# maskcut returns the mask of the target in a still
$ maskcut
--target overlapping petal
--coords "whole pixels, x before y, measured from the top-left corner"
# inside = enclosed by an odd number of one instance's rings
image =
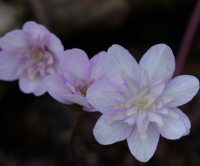
[[[28,93],[32,93],[36,96],[39,96],[45,93],[46,91],[46,89],[43,83],[43,79],[41,78],[29,79],[29,78],[25,76],[21,76],[19,79],[19,86],[21,91],[28,94]]]
[[[176,107],[184,104],[190,101],[195,96],[199,89],[199,82],[197,78],[193,76],[187,75],[180,75],[182,76],[178,76],[172,79],[167,86],[162,96],[163,96],[161,100],[163,100],[164,103],[171,107]]]
[[[167,45],[163,44],[159,44],[152,46],[143,56],[140,61],[140,65],[148,74],[151,84],[157,84],[161,82],[165,82],[165,81],[170,79],[172,76],[174,72],[175,68],[175,61],[174,56],[172,51]]]
[[[36,41],[41,39],[43,38],[50,33],[47,28],[42,25],[37,23],[33,21],[29,21],[25,23],[22,29],[23,29],[24,32],[26,32],[31,35],[32,41]]]
[[[70,89],[68,85],[67,85],[65,81],[66,81],[64,77],[60,75],[58,75],[54,74],[56,75],[51,75],[46,77],[45,80],[45,86],[49,94],[58,101],[64,104],[71,104],[75,103],[87,108],[89,108],[86,110],[90,111],[89,107],[90,108],[91,107],[88,103],[85,97],[78,94],[74,94]],[[93,111],[92,108],[91,110]]]
[[[93,106],[99,111],[103,113],[106,113],[113,112],[113,110],[119,108],[119,101],[123,99],[123,96],[120,96],[120,94],[117,88],[118,87],[113,86],[111,82],[106,78],[104,78],[94,83],[88,88],[86,97],[89,103]]]
[[[49,75],[51,76],[47,76],[44,80],[45,84],[45,86],[49,94],[58,101],[64,104],[71,104],[71,103],[66,96],[67,95],[71,93],[70,89],[69,89],[65,83],[65,81],[63,77],[59,75]]]
[[[54,34],[50,34],[47,39],[48,40],[46,46],[48,50],[52,53],[53,53],[58,56],[58,58],[61,56],[60,53],[61,55],[63,50],[64,52],[64,48],[59,38],[57,38]],[[58,54],[60,55],[57,55]]]
[[[13,56],[13,55],[6,53],[1,52],[0,57],[0,79],[3,80],[9,81],[13,81],[17,79],[18,79],[19,74],[17,70],[16,70],[20,64],[19,60],[14,57]]]
[[[73,83],[74,85],[78,83],[77,81],[80,80],[80,81],[89,79],[88,78],[90,73],[89,74],[90,63],[87,55],[83,50],[74,48],[75,49],[66,50],[60,59],[60,64],[63,71],[62,71],[66,78],[67,79]]]
[[[85,110],[89,112],[92,112],[95,111],[91,109],[91,107],[87,101],[85,97],[77,94],[66,94],[66,99],[72,103],[75,103],[82,106],[86,108]]]
[[[174,111],[174,112],[179,115],[179,117],[185,126],[186,130],[185,134],[184,135],[184,136],[189,134],[190,133],[191,123],[189,119],[186,114],[179,109],[180,108],[176,108],[172,110]]]
[[[160,134],[159,133],[153,125],[149,125],[147,129],[146,135],[147,135],[146,139],[142,138],[141,137],[141,136],[137,129],[134,129],[132,133],[128,138],[127,140],[129,148],[131,152],[136,158],[137,159],[142,162],[147,162],[153,155],[154,154],[158,144]]]
[[[163,125],[161,129],[160,128],[160,132],[162,136],[163,137],[172,140],[178,139],[187,134],[189,129],[190,128],[188,120],[184,115],[183,113],[179,113],[181,112],[175,108],[171,109],[167,110],[169,111],[169,114],[164,116],[162,116],[164,124]],[[173,113],[170,113],[171,112]]]
[[[27,45],[26,40],[25,34],[20,30],[13,30],[13,31],[6,33],[0,40],[1,40],[0,42],[0,46],[1,50],[8,52],[12,52],[19,48],[25,47]]]
[[[120,83],[124,82],[124,80],[123,78],[127,76],[131,77],[132,79],[136,77],[136,75],[138,75],[137,67],[138,65],[135,59],[134,58],[126,49],[119,45],[115,44],[108,49],[107,55],[108,54],[105,60],[104,65],[105,72],[109,79],[114,82],[120,82]]]
[[[91,71],[90,75],[90,79],[93,80],[97,80],[104,76],[103,63],[107,55],[107,53],[103,51],[99,53],[93,57],[90,61],[90,71]]]
[[[125,123],[123,123],[120,121],[116,121],[112,123],[108,123],[106,117],[102,116],[101,116],[96,123],[95,128],[94,126],[93,133],[94,135],[96,140],[100,143],[104,145],[107,145],[124,140],[129,136],[132,130],[132,127]]]

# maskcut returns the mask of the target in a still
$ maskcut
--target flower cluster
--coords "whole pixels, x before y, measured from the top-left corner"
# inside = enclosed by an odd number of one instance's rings
[[[133,56],[123,47],[115,44],[109,48],[107,52],[102,51],[90,59],[84,51],[76,48],[65,50],[60,40],[43,26],[32,21],[30,21],[24,24],[22,30],[14,30],[4,35],[0,40],[0,79],[7,81],[19,80],[19,86],[22,92],[27,93],[32,93],[37,97],[47,92],[58,101],[64,104],[77,104],[82,106],[84,111],[98,111],[102,114],[95,126],[93,132],[96,139],[100,144],[107,145],[126,140],[131,153],[141,162],[147,162],[153,155],[157,147],[160,136],[172,140],[178,139],[185,135],[189,134],[191,126],[190,120],[178,107],[190,101],[197,93],[199,89],[199,82],[196,77],[189,75],[183,75],[172,78],[175,68],[175,59],[172,51],[166,44],[159,44],[152,46],[144,55],[138,64]]]

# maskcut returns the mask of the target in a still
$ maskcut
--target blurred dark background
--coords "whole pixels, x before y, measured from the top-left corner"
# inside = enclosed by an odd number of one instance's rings
[[[0,166],[109,166],[138,166],[142,165],[149,166],[200,166],[200,95],[198,94],[192,102],[181,108],[188,115],[192,122],[191,134],[176,141],[160,139],[159,145],[153,158],[146,164],[142,164],[136,161],[129,151],[127,146],[126,141],[114,144],[110,146],[103,146],[97,143],[92,134],[93,127],[99,115],[98,113],[84,113],[75,137],[74,142],[76,155],[70,147],[70,140],[79,112],[71,108],[67,108],[56,101],[46,94],[40,97],[36,97],[32,95],[26,95],[19,91],[17,82],[6,82],[0,81]],[[127,48],[139,60],[143,53],[151,46],[158,43],[166,43],[172,48],[176,56],[189,20],[196,2],[195,0],[153,0],[149,1],[143,0],[37,0],[0,0],[0,35],[17,28],[21,28],[24,22],[30,20],[34,20],[46,26],[61,39],[66,49],[77,47],[86,51],[90,57],[102,50],[106,50],[114,43],[119,44]],[[198,30],[194,38],[182,74],[192,74],[200,78],[200,31]]]

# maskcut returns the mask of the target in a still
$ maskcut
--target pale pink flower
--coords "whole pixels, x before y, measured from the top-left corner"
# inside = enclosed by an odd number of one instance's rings
[[[93,132],[96,139],[100,144],[107,145],[124,140],[127,140],[130,151],[140,162],[147,162],[152,157],[157,147],[160,135],[165,138],[172,140],[178,139],[185,135],[189,134],[191,125],[190,121],[186,115],[177,107],[190,101],[195,96],[199,89],[199,81],[195,76],[185,75],[178,76],[172,79],[175,67],[175,63],[174,56],[171,49],[166,44],[157,44],[159,45],[152,46],[144,55],[138,64],[128,51],[119,45],[114,45],[108,49],[107,55],[105,59],[104,66],[106,77],[96,82],[90,86],[87,92],[87,99],[90,104],[103,114],[98,120],[94,128]]]
[[[43,26],[32,21],[28,21],[23,26],[22,30],[14,30],[4,35],[0,40],[0,50],[1,48],[0,57],[0,80],[13,81],[19,79],[19,86],[21,90],[25,93],[33,93],[37,96],[44,94],[46,92],[46,88],[43,84],[43,79],[48,75],[58,72],[58,67],[59,69],[58,63],[59,55],[64,52],[64,48],[61,42],[55,35],[50,32]]]
[[[53,75],[46,77],[45,82],[48,93],[54,98],[58,101],[64,104],[77,104],[83,106],[83,109],[90,112],[95,111],[93,107],[88,103],[85,96],[88,88],[90,85],[104,76],[103,68],[102,67],[102,63],[105,58],[106,52],[101,52],[96,55],[90,60],[89,59],[87,55],[83,50],[74,48],[75,49],[66,50],[62,56],[61,57],[60,62],[61,72],[62,73]]]

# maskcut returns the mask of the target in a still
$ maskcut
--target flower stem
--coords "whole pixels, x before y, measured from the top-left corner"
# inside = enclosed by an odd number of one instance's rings
[[[79,129],[81,120],[84,114],[84,110],[83,112],[82,110],[78,112],[75,120],[74,126],[73,126],[71,135],[69,143],[70,149],[70,150],[72,154],[75,158],[79,158],[75,147],[75,142],[78,130]]]
[[[182,70],[185,63],[186,59],[188,55],[188,53],[192,43],[192,41],[197,30],[198,25],[200,20],[200,0],[197,0],[196,6],[195,7],[193,11],[193,13],[190,19],[185,33],[179,50],[177,56],[177,65],[176,69],[175,74],[176,75],[180,74]]]

